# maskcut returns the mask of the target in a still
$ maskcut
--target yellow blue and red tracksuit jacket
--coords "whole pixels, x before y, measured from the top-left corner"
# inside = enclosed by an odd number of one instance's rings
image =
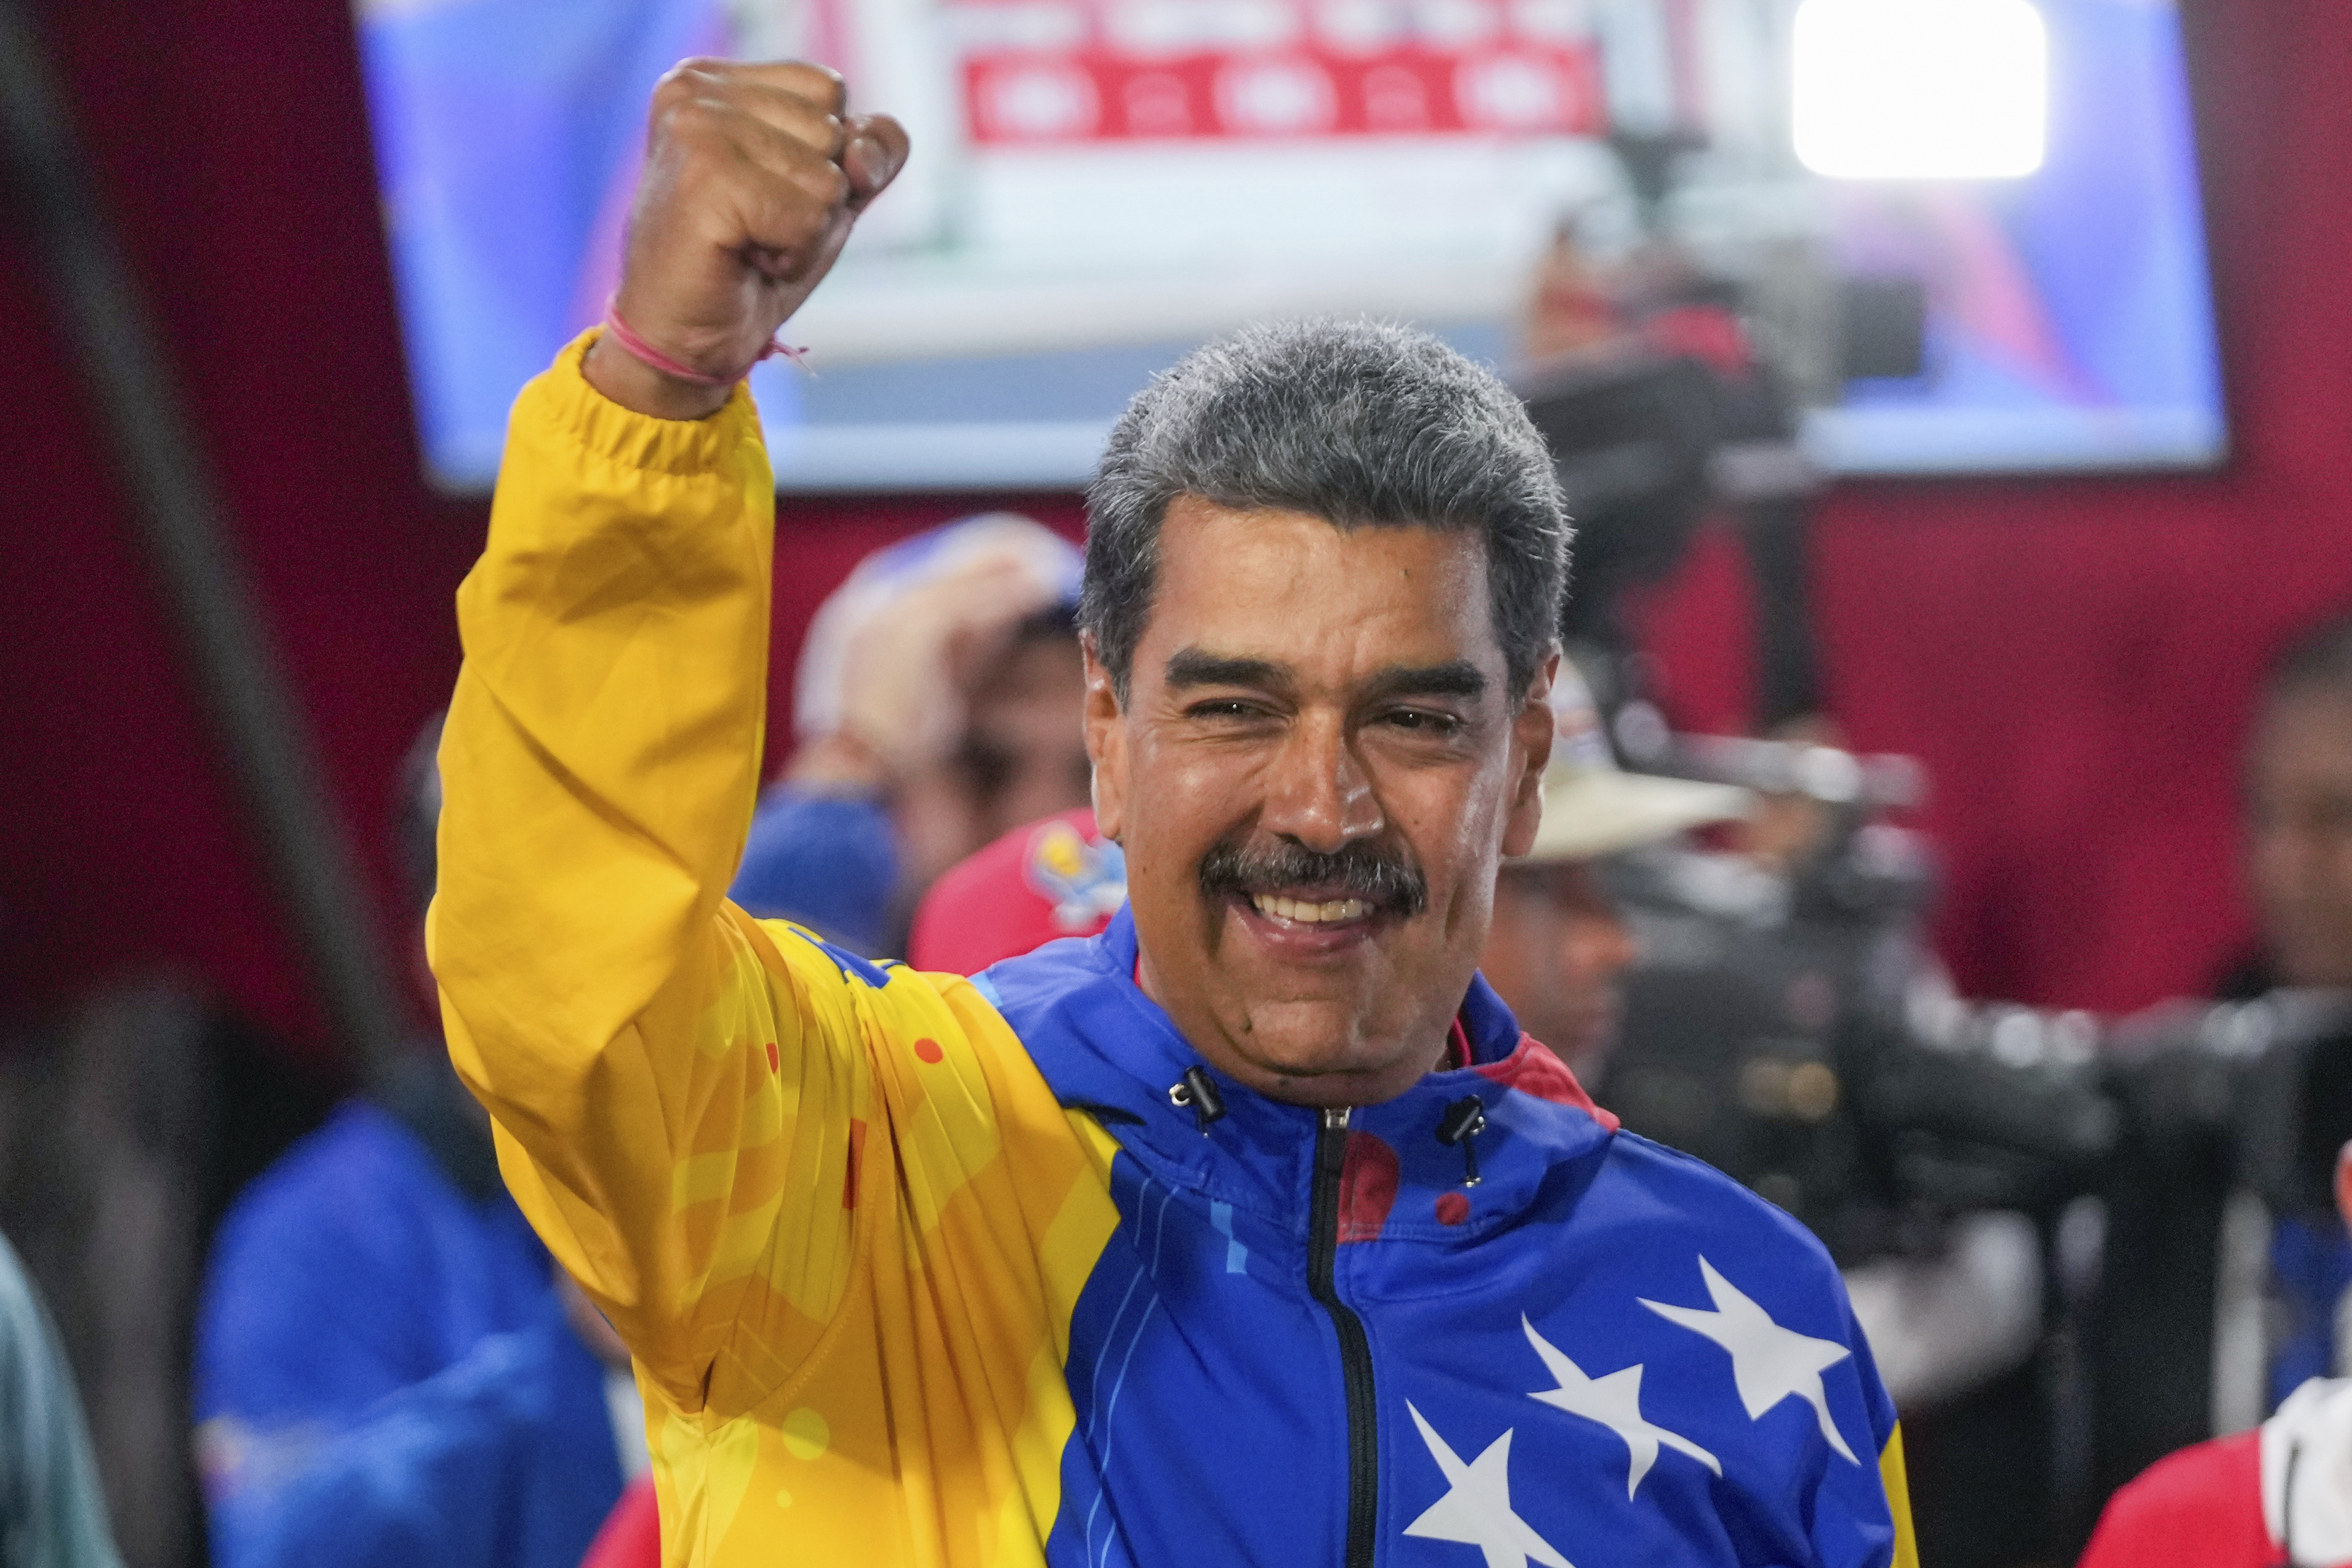
[[[667,1564],[1908,1564],[1913,1561],[1895,1420],[1827,1257],[1793,1222],[1705,1166],[1619,1131],[1479,983],[1461,1009],[1473,1067],[1433,1074],[1398,1100],[1340,1115],[1267,1101],[1224,1079],[1215,1121],[1169,1095],[1200,1059],[1134,982],[1130,923],[963,979],[871,963],[724,901],[757,788],[767,672],[773,489],[748,395],[701,423],[656,422],[603,401],[578,374],[583,338],[516,405],[487,550],[458,598],[466,658],[440,754],[446,790],[431,943],[455,1062],[496,1118],[503,1169],[520,1206],[631,1344],[645,1394]],[[1487,1125],[1465,1143],[1437,1138],[1449,1110],[1477,1096]]]

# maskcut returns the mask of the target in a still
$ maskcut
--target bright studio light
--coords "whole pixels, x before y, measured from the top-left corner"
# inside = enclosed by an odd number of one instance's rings
[[[2030,0],[1801,0],[1793,21],[1793,112],[1795,149],[1804,166],[1824,176],[1863,179],[1978,179],[2021,177],[2040,168],[2044,156],[2048,92],[2048,43],[2044,22]]]

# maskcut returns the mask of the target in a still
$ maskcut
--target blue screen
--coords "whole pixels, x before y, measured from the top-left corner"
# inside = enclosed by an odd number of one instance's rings
[[[493,480],[513,395],[601,311],[614,284],[653,83],[682,56],[793,54],[838,65],[862,105],[899,114],[917,153],[785,338],[808,349],[807,370],[772,360],[752,376],[782,489],[1063,487],[1086,480],[1111,419],[1150,376],[1203,339],[1255,318],[1338,311],[1417,322],[1509,374],[1528,357],[1530,300],[1563,225],[1602,272],[1666,231],[1678,251],[1738,285],[1755,340],[1788,362],[1809,455],[1832,473],[1937,473],[2191,467],[2217,462],[2226,448],[2179,19],[2163,0],[2038,0],[2048,39],[2046,156],[2023,178],[1931,182],[1828,180],[1805,173],[1790,152],[1786,6],[1778,0],[362,0],[359,14],[386,216],[423,446],[436,481],[467,489]],[[1907,279],[1926,303],[1918,359],[1897,376],[1847,376],[1822,334],[1842,279]],[[1607,135],[1664,118],[1699,139],[1662,207],[1637,202]]]

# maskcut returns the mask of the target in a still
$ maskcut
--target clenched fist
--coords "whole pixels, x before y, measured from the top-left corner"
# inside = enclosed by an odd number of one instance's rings
[[[897,175],[909,150],[906,132],[888,116],[849,116],[845,85],[831,70],[803,64],[690,59],[667,73],[652,96],[646,162],[630,220],[616,312],[640,338],[667,357],[710,375],[728,375],[746,368],[829,270],[860,211]],[[594,343],[583,366],[588,379],[604,396],[641,412],[668,418],[702,418],[726,403],[730,388],[696,384],[657,370],[624,350],[608,333]]]

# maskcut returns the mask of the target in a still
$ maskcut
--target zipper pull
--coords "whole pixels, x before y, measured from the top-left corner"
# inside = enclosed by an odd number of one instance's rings
[[[1320,1114],[1320,1130],[1315,1144],[1315,1159],[1319,1169],[1335,1177],[1343,1170],[1346,1156],[1350,1112],[1349,1107],[1324,1108]]]
[[[1486,1127],[1486,1119],[1482,1099],[1474,1095],[1454,1101],[1447,1106],[1436,1131],[1437,1140],[1445,1146],[1460,1146],[1465,1158],[1465,1175],[1463,1185],[1472,1188],[1481,1184],[1473,1142]]]

